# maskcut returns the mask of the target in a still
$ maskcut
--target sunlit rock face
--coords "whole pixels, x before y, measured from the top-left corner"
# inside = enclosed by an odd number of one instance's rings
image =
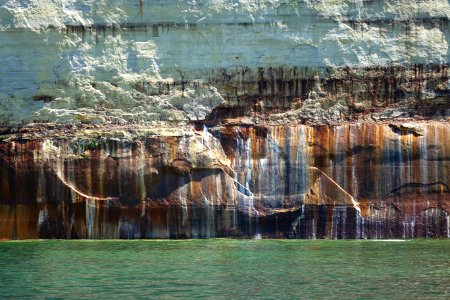
[[[212,128],[148,130],[145,135],[126,139],[91,139],[102,132],[85,131],[70,139],[12,140],[1,144],[1,236],[8,238],[183,238],[237,236],[251,237],[259,234],[268,237],[334,238],[447,237],[449,233],[449,204],[450,148],[446,141],[450,131],[447,123],[408,124],[353,124],[334,126],[233,126]],[[143,129],[137,129],[130,135],[143,133]]]
[[[0,123],[17,124],[35,121],[74,123],[112,123],[203,120],[215,107],[230,107],[247,111],[254,109],[266,112],[288,112],[291,119],[319,121],[341,121],[358,117],[361,112],[383,119],[421,115],[441,116],[448,113],[448,63],[450,56],[448,49],[450,4],[445,0],[416,1],[406,0],[365,1],[360,0],[330,1],[247,0],[155,1],[126,0],[122,1],[89,1],[63,0],[24,1],[2,0],[0,7]],[[427,107],[422,112],[416,106]],[[285,118],[277,115],[273,121]]]
[[[108,1],[49,0],[33,1],[0,0],[0,238],[193,238],[216,237],[337,238],[450,237],[449,141],[450,91],[449,76],[450,6],[447,0],[321,1],[256,0],[144,1],[136,0]]]

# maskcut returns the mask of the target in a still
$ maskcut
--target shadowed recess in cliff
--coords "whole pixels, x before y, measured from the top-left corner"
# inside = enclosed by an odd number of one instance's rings
[[[448,185],[442,182],[426,183],[428,184],[421,183],[411,182],[413,183],[408,183],[401,186],[391,191],[390,194],[394,195],[421,193],[421,194],[450,193],[450,189]]]

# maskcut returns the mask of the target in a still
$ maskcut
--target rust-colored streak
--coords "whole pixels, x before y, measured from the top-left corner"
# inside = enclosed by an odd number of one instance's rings
[[[141,17],[142,20],[143,12],[143,0],[139,0],[139,13]]]
[[[114,140],[100,141],[94,146],[80,141],[76,146],[71,142],[53,139],[0,141],[0,238],[180,238],[226,236],[252,237],[257,229],[264,237],[337,238],[376,238],[429,236],[438,237],[448,236],[448,213],[450,204],[448,123],[415,122],[416,134],[399,130],[391,124],[357,123],[336,126],[332,125],[312,126],[273,125],[268,127],[250,125],[207,128],[214,135],[164,135],[140,137],[135,141],[126,143]],[[226,156],[235,160],[233,164],[226,163]]]

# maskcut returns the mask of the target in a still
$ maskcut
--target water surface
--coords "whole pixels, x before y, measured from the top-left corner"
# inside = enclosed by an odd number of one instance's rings
[[[59,298],[82,299],[159,298],[265,298],[270,299],[293,298],[369,298],[387,299],[450,298],[450,240],[374,241],[240,240],[204,240],[162,241],[149,240],[125,241],[40,241],[0,242],[0,298]]]

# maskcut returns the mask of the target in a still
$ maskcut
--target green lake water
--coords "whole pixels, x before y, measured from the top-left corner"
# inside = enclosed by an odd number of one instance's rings
[[[40,241],[0,242],[0,298],[104,299],[159,298],[165,299],[178,297],[186,299],[199,298],[221,299],[252,298],[279,299],[318,298],[351,299],[437,299],[450,299],[450,240],[372,241],[357,241],[251,240],[212,239],[208,240],[165,241]]]

